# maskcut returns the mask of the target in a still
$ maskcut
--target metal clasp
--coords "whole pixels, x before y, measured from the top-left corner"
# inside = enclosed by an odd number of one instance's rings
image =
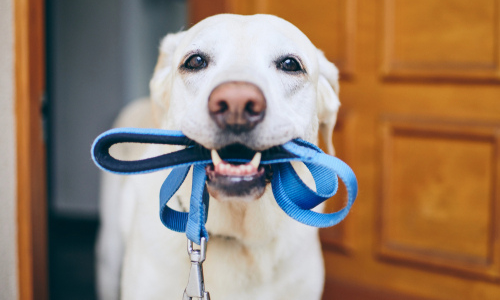
[[[193,249],[193,242],[188,239],[187,248],[188,253],[190,256],[191,263],[191,267],[188,281],[187,286],[184,292],[183,296],[183,300],[193,300],[195,299],[210,300],[210,296],[208,292],[205,291],[203,272],[202,264],[205,260],[206,256],[206,250],[207,244],[206,239],[202,236],[200,245],[200,249]]]

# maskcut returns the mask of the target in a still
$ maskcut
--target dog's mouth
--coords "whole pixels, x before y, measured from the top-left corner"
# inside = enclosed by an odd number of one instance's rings
[[[207,185],[209,193],[217,199],[222,200],[229,198],[238,198],[246,200],[254,200],[260,198],[264,192],[267,184],[272,177],[271,168],[260,164],[262,155],[261,152],[257,152],[241,145],[231,145],[218,150],[211,150],[211,155],[213,163],[206,167],[207,179]],[[244,163],[229,161],[230,157],[236,157],[253,157],[248,163]],[[225,161],[222,157],[229,157]]]

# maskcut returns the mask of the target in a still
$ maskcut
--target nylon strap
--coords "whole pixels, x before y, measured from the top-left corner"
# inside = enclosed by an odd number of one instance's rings
[[[209,150],[196,146],[194,142],[178,131],[155,129],[129,128],[117,128],[105,132],[96,138],[92,146],[91,154],[96,165],[105,171],[125,175],[147,173],[167,169],[172,169],[160,188],[160,219],[167,228],[179,232],[185,232],[189,239],[199,245],[202,237],[209,238],[205,225],[208,216],[209,198],[206,186],[206,174],[205,167],[212,162]],[[281,209],[292,218],[304,224],[317,227],[328,227],[338,224],[347,215],[357,196],[357,183],[355,175],[349,166],[337,158],[326,154],[315,145],[300,139],[295,139],[277,147],[262,152],[261,165],[271,165],[273,172],[271,183],[274,196]],[[109,148],[117,143],[144,143],[178,145],[186,146],[185,149],[147,159],[131,161],[118,160],[110,155]],[[183,183],[191,167],[193,167],[193,180],[189,212],[182,212],[171,209],[167,204]],[[348,198],[345,207],[335,213],[325,214],[310,210],[334,195],[338,188],[339,177],[347,188]],[[302,161],[312,174],[316,185],[316,191],[309,188],[300,178],[291,165],[290,161]],[[229,153],[222,159],[232,162],[249,162],[253,153]]]

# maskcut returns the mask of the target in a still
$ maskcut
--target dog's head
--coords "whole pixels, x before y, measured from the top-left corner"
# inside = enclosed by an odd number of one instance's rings
[[[259,165],[260,152],[300,137],[316,144],[319,130],[328,145],[328,153],[333,154],[331,137],[339,105],[338,94],[338,71],[298,28],[284,20],[270,15],[241,16],[237,15],[218,15],[204,20],[186,31],[167,35],[161,43],[159,59],[150,86],[157,120],[162,128],[179,130],[203,147],[212,150],[214,165],[207,168],[209,192],[217,199],[255,199],[261,196],[270,175],[267,169]],[[254,158],[250,164],[234,165],[218,159],[228,151],[255,152]]]

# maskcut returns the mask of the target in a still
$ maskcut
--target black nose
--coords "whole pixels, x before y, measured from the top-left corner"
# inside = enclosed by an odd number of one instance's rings
[[[264,118],[266,107],[266,100],[261,90],[254,84],[246,82],[227,82],[216,87],[209,96],[208,105],[209,113],[212,118],[221,129],[227,130],[237,134],[250,131]]]

